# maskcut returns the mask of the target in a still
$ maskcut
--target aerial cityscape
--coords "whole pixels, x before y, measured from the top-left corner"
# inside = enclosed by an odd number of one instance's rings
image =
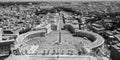
[[[116,1],[93,1],[89,2],[85,1],[86,2],[80,1],[74,1],[70,2],[64,1],[65,2],[59,1],[48,1],[50,2],[44,1],[38,1],[36,2],[0,2],[0,60],[120,60],[120,2]]]

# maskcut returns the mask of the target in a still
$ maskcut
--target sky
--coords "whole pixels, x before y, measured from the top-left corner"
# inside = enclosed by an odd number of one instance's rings
[[[9,2],[13,1],[17,2],[24,1],[22,2],[27,1],[120,1],[120,0],[0,0],[0,2]]]

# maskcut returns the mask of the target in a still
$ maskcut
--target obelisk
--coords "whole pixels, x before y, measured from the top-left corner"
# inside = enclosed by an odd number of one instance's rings
[[[2,28],[0,28],[0,41],[2,41],[2,35],[3,33]]]

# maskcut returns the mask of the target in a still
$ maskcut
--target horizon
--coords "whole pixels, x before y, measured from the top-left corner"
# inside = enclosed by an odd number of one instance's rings
[[[99,1],[97,2],[102,1],[114,1],[112,2],[116,1],[120,1],[120,0],[0,0],[0,2],[45,2],[43,1],[47,2],[51,1],[55,2],[59,1],[57,2],[66,2],[77,1],[81,1],[86,2],[89,1],[87,2],[92,1]]]

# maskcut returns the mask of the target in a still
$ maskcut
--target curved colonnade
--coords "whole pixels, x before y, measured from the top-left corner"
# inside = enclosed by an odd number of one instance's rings
[[[46,31],[42,30],[38,30],[40,31],[31,31],[26,33],[19,36],[18,37],[16,40],[15,48],[18,48],[24,43],[26,42],[24,41],[27,37],[35,34],[35,35]]]
[[[87,37],[89,41],[90,39],[92,42],[92,43],[84,47],[90,49],[91,49],[101,46],[104,42],[104,38],[97,34],[92,32],[83,30],[80,30],[76,32],[75,35],[79,37]],[[19,36],[18,37],[16,41],[17,41],[17,45],[16,43],[15,48],[20,48],[20,46],[24,43],[26,42],[23,40],[26,40],[26,38],[30,37],[28,38],[39,36],[35,34],[38,34],[43,32],[45,31],[41,30],[39,31],[33,31],[23,34]],[[34,36],[34,35],[35,35],[35,36]]]
[[[78,30],[75,34],[76,36],[83,37],[87,37],[91,42],[92,40],[92,44],[85,46],[86,48],[91,49],[101,46],[103,43],[104,45],[104,41],[105,41],[103,37],[98,34],[97,34],[93,32],[82,30]]]

